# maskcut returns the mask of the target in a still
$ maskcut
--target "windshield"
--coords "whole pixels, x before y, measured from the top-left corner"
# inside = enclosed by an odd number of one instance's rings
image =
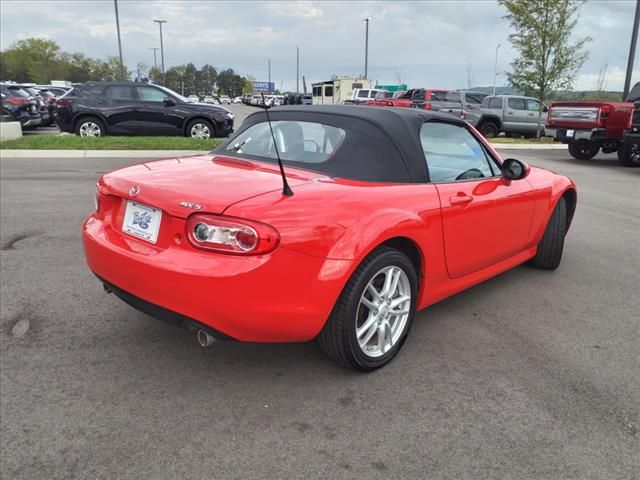
[[[154,85],[155,87],[160,89],[164,91],[177,98],[183,102],[188,103],[189,101],[187,98],[177,93],[170,89],[163,86],[158,85]]]

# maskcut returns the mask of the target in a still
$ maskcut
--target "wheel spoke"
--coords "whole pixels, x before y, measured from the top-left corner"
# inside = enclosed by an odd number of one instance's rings
[[[381,294],[384,298],[390,296],[392,292],[391,288],[394,281],[395,273],[395,269],[396,268],[392,267],[385,272],[385,279]]]
[[[374,284],[369,284],[367,288],[368,291],[372,294],[374,301],[379,302],[381,299],[382,298],[380,292],[379,293],[373,285]]]
[[[386,336],[386,330],[384,325],[386,325],[383,323],[378,326],[377,330],[378,340],[378,347],[381,353],[385,353],[386,341],[387,343]]]
[[[372,325],[375,325],[377,321],[377,316],[375,315],[370,315],[360,328],[358,328],[356,332],[358,339],[364,334],[370,330]]]
[[[375,312],[378,310],[378,306],[375,303],[363,296],[361,299],[361,303],[365,305],[369,310]]]
[[[360,344],[363,349],[368,343],[376,332],[377,331],[378,331],[377,323],[373,323],[370,327],[367,333],[361,341],[360,339]]]
[[[397,310],[394,309],[390,310],[389,311],[390,316],[399,316],[404,315],[409,313],[409,308],[407,307],[405,308],[401,308]]]
[[[399,306],[403,303],[411,299],[412,298],[408,295],[403,295],[393,299],[390,303],[390,309],[394,309]]]

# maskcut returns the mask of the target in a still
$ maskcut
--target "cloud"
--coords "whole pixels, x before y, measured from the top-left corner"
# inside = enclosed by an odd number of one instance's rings
[[[369,77],[384,83],[395,83],[399,78],[412,86],[459,88],[466,86],[468,61],[478,86],[492,84],[495,47],[499,43],[499,71],[504,72],[515,56],[507,40],[510,30],[508,22],[503,18],[505,10],[493,1],[308,1],[244,1],[154,0],[138,1],[118,0],[124,60],[131,69],[139,62],[153,63],[152,47],[159,47],[158,26],[151,21],[161,17],[169,22],[163,26],[166,66],[191,62],[199,66],[208,63],[220,68],[232,68],[242,74],[251,74],[259,80],[267,80],[267,59],[271,59],[273,81],[287,89],[295,87],[296,47],[301,47],[300,68],[308,83],[327,79],[334,74],[362,73],[364,68],[364,17],[371,17],[369,44]],[[7,48],[13,41],[30,36],[42,35],[56,40],[65,51],[80,51],[92,57],[104,57],[118,54],[113,0],[2,0],[0,48]],[[589,60],[585,63],[576,82],[577,86],[592,88],[600,68],[605,64],[609,64],[608,89],[622,89],[630,39],[635,2],[624,0],[594,1],[584,4],[574,37],[591,36]]]

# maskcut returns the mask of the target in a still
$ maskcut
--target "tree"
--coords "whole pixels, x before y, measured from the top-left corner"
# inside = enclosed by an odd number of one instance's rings
[[[578,11],[584,0],[499,0],[499,4],[505,7],[508,12],[505,18],[509,20],[514,31],[508,39],[520,56],[511,63],[512,71],[507,73],[507,79],[513,87],[539,100],[537,136],[541,135],[542,104],[554,90],[572,88],[577,72],[589,55],[583,48],[590,38],[586,37],[573,43],[570,42],[570,36],[577,22]]]
[[[212,65],[206,64],[196,73],[196,91],[201,95],[208,95],[212,94],[217,82],[217,71]]]

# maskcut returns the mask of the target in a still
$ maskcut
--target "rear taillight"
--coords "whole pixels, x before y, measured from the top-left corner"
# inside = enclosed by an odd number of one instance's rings
[[[9,97],[11,98],[6,98],[6,101],[11,104],[16,105],[24,105],[28,103],[28,100],[24,98],[16,97]]]
[[[61,98],[56,101],[56,105],[59,106],[67,106],[71,104],[73,100],[69,99]]]
[[[552,108],[548,108],[546,124],[549,125],[551,125],[552,121]]]
[[[601,118],[607,118],[612,113],[613,109],[611,105],[602,105],[604,106],[600,107],[600,114]]]
[[[252,255],[265,254],[274,250],[279,242],[279,234],[274,228],[263,223],[213,215],[198,214],[189,218],[187,225],[187,234],[192,244],[198,248],[224,253]]]
[[[425,103],[424,109],[425,108],[427,110],[431,110],[432,108],[430,103]]]

